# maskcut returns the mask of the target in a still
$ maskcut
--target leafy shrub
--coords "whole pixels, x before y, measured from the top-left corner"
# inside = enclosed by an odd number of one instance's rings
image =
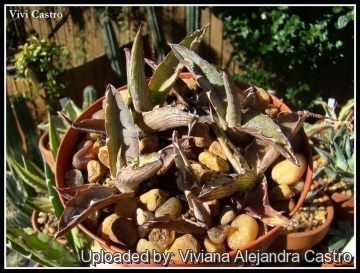
[[[241,62],[240,69],[244,71],[243,75],[238,75],[237,79],[252,83],[277,92],[285,92],[281,95],[288,104],[295,109],[311,109],[314,105],[314,100],[320,99],[321,90],[310,90],[309,81],[316,72],[324,68],[335,64],[346,55],[353,54],[354,46],[354,26],[353,22],[354,12],[353,6],[339,6],[333,7],[329,6],[311,7],[280,6],[276,7],[215,7],[211,9],[223,22],[224,38],[229,39],[234,47],[233,57]]]

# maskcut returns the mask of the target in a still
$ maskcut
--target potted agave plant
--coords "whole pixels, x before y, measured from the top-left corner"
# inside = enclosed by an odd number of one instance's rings
[[[324,191],[329,195],[334,205],[335,213],[337,218],[342,218],[348,221],[352,224],[354,223],[354,161],[355,157],[354,144],[355,139],[354,124],[354,99],[350,99],[340,110],[336,115],[336,107],[331,107],[328,103],[320,102],[325,111],[330,118],[322,120],[314,125],[307,125],[305,130],[308,137],[312,144],[315,151],[314,159],[314,182],[317,187],[324,187]]]
[[[154,68],[154,75],[148,80],[144,72],[145,63],[140,29],[136,36],[131,50],[125,50],[128,85],[117,89],[109,84],[104,97],[99,99],[87,109],[74,121],[61,114],[71,127],[62,139],[56,158],[56,188],[65,207],[59,222],[57,236],[61,236],[77,226],[97,242],[97,250],[135,255],[150,255],[150,260],[130,263],[118,257],[115,265],[127,266],[238,266],[249,262],[238,258],[239,252],[264,252],[277,237],[281,228],[294,224],[290,219],[301,206],[309,189],[312,176],[312,155],[308,140],[302,128],[303,123],[307,117],[316,116],[307,111],[293,112],[278,99],[262,89],[245,83],[234,82],[227,70],[219,71],[194,52],[206,31],[207,26],[188,35],[178,44],[170,44],[172,50],[160,64],[149,62]],[[297,184],[300,180],[304,181],[295,196],[296,204],[286,215],[272,208],[268,195],[268,189],[274,187],[279,183]],[[162,255],[162,262],[156,261],[154,254]],[[274,181],[272,176],[283,177],[286,173],[291,174]],[[272,168],[280,164],[275,174]]]

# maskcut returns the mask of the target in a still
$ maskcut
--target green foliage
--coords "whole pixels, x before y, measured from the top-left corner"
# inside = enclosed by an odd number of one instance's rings
[[[327,243],[328,251],[332,253],[333,251],[337,251],[339,252],[343,250],[343,249],[351,239],[354,235],[354,231],[349,222],[345,220],[340,219],[336,219],[331,225],[325,238],[325,242]]]
[[[44,88],[46,94],[44,99],[48,107],[51,108],[52,104],[57,102],[65,93],[65,84],[61,81],[61,77],[70,60],[71,56],[70,52],[67,47],[59,44],[58,43],[47,38],[43,39],[39,39],[35,36],[30,36],[25,44],[18,47],[18,52],[15,56],[15,65],[17,72],[16,79],[28,79],[39,84],[40,88]]]
[[[244,74],[238,76],[238,79],[267,89],[285,93],[284,101],[295,109],[311,109],[314,105],[314,100],[320,100],[321,91],[317,90],[310,90],[309,85],[312,75],[323,68],[336,63],[347,54],[352,54],[354,42],[354,6],[322,7],[299,7],[291,6],[265,7],[243,7],[217,7],[211,8],[223,22],[224,38],[229,39],[234,47],[233,57],[240,61]]]

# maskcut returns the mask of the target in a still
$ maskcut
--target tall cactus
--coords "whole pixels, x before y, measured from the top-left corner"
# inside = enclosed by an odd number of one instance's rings
[[[103,30],[104,37],[105,39],[105,44],[107,55],[111,63],[111,67],[115,72],[119,81],[120,81],[119,85],[126,84],[126,73],[123,68],[122,63],[122,54],[120,54],[119,46],[117,42],[116,37],[113,26],[112,25],[111,19],[105,13],[102,17],[101,22]]]
[[[90,106],[97,98],[97,92],[95,88],[93,86],[89,85],[90,86],[86,86],[83,91],[83,99],[82,110],[84,110]]]

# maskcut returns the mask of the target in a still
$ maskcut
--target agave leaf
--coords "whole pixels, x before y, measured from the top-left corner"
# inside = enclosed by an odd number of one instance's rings
[[[258,138],[255,138],[250,145],[246,147],[246,151],[245,158],[249,165],[256,169],[256,171],[259,175],[264,173],[267,169],[276,159],[280,153],[273,145],[269,145],[268,142]],[[290,142],[292,139],[299,131],[301,129],[304,122],[308,117],[319,117],[315,114],[311,113],[307,111],[301,111],[297,112],[292,112],[280,113],[278,117],[275,121],[279,126],[284,133]]]
[[[260,220],[265,224],[271,226],[281,226],[286,227],[290,225],[295,225],[295,223],[290,220],[279,212],[272,208],[269,203],[268,194],[268,184],[265,176],[263,176],[263,180],[254,190],[250,192],[247,198],[245,203],[244,210],[253,217]]]
[[[341,139],[343,137],[345,129],[346,129],[346,125],[345,123],[341,123],[341,125],[339,129],[337,131],[335,135],[334,135],[330,138],[332,141],[336,141],[337,139]],[[334,130],[331,131],[334,132]]]
[[[111,175],[113,178],[117,177],[118,171],[124,167],[121,159],[128,161],[136,157],[139,153],[139,137],[130,111],[122,99],[121,95],[112,85],[108,85],[106,93],[106,106],[105,110],[106,120],[105,124],[106,130],[106,143],[109,155],[109,163]],[[119,161],[118,157],[119,150],[121,158]]]
[[[148,112],[142,113],[142,117],[137,118],[136,121],[137,126],[145,133],[150,134],[155,132],[160,131],[171,129],[182,126],[190,126],[196,122],[198,118],[197,114],[192,114],[184,111],[178,107],[174,107],[169,105],[170,106],[160,107],[156,106],[152,111]]]
[[[29,219],[30,214],[31,216],[32,210],[28,207],[23,205],[23,200],[26,198],[21,191],[19,191],[17,182],[12,175],[8,172],[6,172],[6,200],[10,202],[15,208],[15,209]]]
[[[179,177],[176,182],[179,189],[184,192],[187,191],[192,192],[197,195],[200,191],[201,185],[199,178],[195,174],[180,144],[178,134],[175,130],[173,133],[173,147],[175,156],[174,161],[179,171]]]
[[[333,162],[334,156],[333,156],[328,152],[318,147],[314,146],[315,151],[323,158],[328,162]]]
[[[183,234],[192,234],[196,235],[203,236],[207,233],[207,228],[200,226],[199,224],[188,219],[185,219],[181,217],[178,217],[170,215],[164,215],[162,216],[154,218],[150,221],[141,226],[143,227],[151,229],[155,228],[172,230]]]
[[[54,158],[56,158],[57,153],[61,140],[57,130],[51,118],[50,113],[48,118],[49,122],[49,141],[50,149]]]
[[[175,56],[172,50],[156,68],[152,77],[149,83],[149,87],[152,92],[154,100],[156,105],[162,105],[176,80],[179,74],[182,70],[182,66],[179,66],[179,60]],[[183,46],[192,50],[196,50],[202,39],[209,25],[209,24],[204,27],[198,30],[193,33],[186,36],[179,44]],[[174,68],[176,69],[174,74]]]
[[[316,134],[331,127],[332,127],[332,125],[328,123],[323,123],[319,124],[315,123],[317,124],[313,124],[304,129],[306,134],[309,139],[313,137]]]
[[[251,110],[248,110],[243,116],[243,123],[245,123],[238,128],[239,130],[250,134],[264,141],[269,145],[271,145],[286,158],[299,167],[300,163],[295,155],[291,144],[288,138],[284,134],[280,128],[269,116],[261,114]]]
[[[351,99],[349,99],[346,104],[342,107],[338,115],[338,120],[343,121],[347,119],[349,115],[351,115],[353,113],[353,109],[355,104],[355,102],[353,98]]]
[[[328,251],[332,253],[335,251],[340,251],[348,242],[348,238],[344,238],[342,234],[339,235],[341,236],[331,236],[328,240]]]
[[[198,197],[195,196],[192,192],[188,192],[188,195],[186,192],[186,198],[189,204],[191,211],[193,211],[194,216],[197,223],[202,227],[204,227],[208,229],[213,226],[213,222],[210,213],[210,209],[208,203],[200,201]]]
[[[74,122],[68,117],[64,114],[60,112],[57,113],[64,119],[65,123],[66,122],[74,129],[84,132],[95,133],[103,134],[104,135],[106,134],[105,125],[105,120],[101,119],[86,119],[79,122]]]
[[[344,144],[342,148],[345,152],[347,158],[348,158],[352,157],[354,149],[353,148],[353,144],[352,146],[351,140],[353,137],[353,133],[355,132],[351,132],[351,134],[347,135],[343,138],[345,138],[343,145]]]
[[[7,245],[12,249],[20,253],[26,257],[30,259],[40,263],[45,266],[52,267],[72,267],[79,266],[79,262],[74,256],[72,252],[67,250],[65,245],[58,242],[54,240],[48,235],[44,233],[40,232],[36,232],[30,228],[26,228],[22,229],[15,226],[11,226],[8,222],[6,225],[6,235]]]
[[[53,187],[56,192],[66,199],[69,200],[73,198],[79,191],[83,191],[86,190],[91,187],[98,187],[101,185],[95,184],[83,184],[81,185],[73,186],[66,188],[61,188]]]
[[[174,162],[174,156],[175,158],[174,150],[171,144],[161,150],[161,154],[160,155],[163,163],[162,167],[159,170],[157,174],[158,175],[164,175],[173,164]]]
[[[141,25],[136,35],[133,42],[133,46],[131,52],[130,60],[129,65],[130,68],[128,72],[128,83],[129,93],[132,98],[133,105],[136,112],[140,113],[149,111],[153,109],[155,105],[151,92],[147,83],[147,78],[145,74],[145,68],[144,53],[143,42],[141,34]]]
[[[335,163],[337,167],[344,171],[346,171],[348,170],[348,166],[347,161],[343,153],[343,152],[337,144],[337,143],[334,142],[333,144],[335,149]]]
[[[39,177],[44,178],[45,178],[45,174],[42,169],[41,169],[30,160],[24,156],[22,154],[22,158],[25,169],[31,173]]]
[[[257,175],[254,170],[248,170],[244,169],[242,173],[238,174],[232,176],[230,180],[222,178],[213,180],[205,186],[199,196],[199,199],[204,202],[222,198],[235,194],[233,193],[242,192],[255,186],[257,179]]]
[[[50,198],[42,197],[29,197],[25,199],[25,204],[29,206],[31,208],[36,211],[43,212],[47,213],[54,212],[54,209],[49,199]]]
[[[33,173],[28,170],[19,164],[13,157],[8,154],[6,156],[7,161],[17,174],[24,182],[32,187],[39,192],[43,193],[47,193],[47,188],[43,174],[39,176],[39,174],[37,173]]]
[[[174,44],[170,44],[171,48],[175,55],[186,67],[192,74],[194,78],[206,93],[211,103],[219,116],[223,120],[225,120],[226,112],[226,102],[227,102],[225,89],[223,79],[220,73],[209,63],[194,52],[180,45]]]
[[[130,196],[129,194],[117,194],[115,189],[113,188],[102,186],[96,187],[90,187],[86,190],[79,191],[74,197],[67,202],[66,207],[63,212],[59,220],[58,232],[56,233],[55,238],[63,235],[79,224],[96,211],[101,209],[109,205],[117,202],[121,198],[126,198]]]
[[[354,152],[349,159],[347,161],[348,167],[349,165],[350,172],[354,172],[354,162],[355,158],[354,154],[355,156]]]
[[[226,93],[227,100],[226,117],[227,126],[231,128],[235,127],[240,125],[242,121],[242,117],[241,106],[240,100],[233,80],[232,77],[227,69],[224,69],[223,73],[223,77],[224,85]]]
[[[328,167],[325,167],[324,171],[327,176],[331,179],[334,180],[338,177],[338,173],[336,172],[332,169]]]
[[[119,191],[123,193],[130,193],[137,192],[139,188],[139,184],[157,173],[162,166],[162,162],[160,158],[160,153],[154,153],[150,155],[152,156],[147,155],[143,156],[139,156],[139,160],[137,164],[132,164],[125,167],[118,172],[117,178],[113,180],[114,184]],[[144,157],[147,157],[144,163]]]

